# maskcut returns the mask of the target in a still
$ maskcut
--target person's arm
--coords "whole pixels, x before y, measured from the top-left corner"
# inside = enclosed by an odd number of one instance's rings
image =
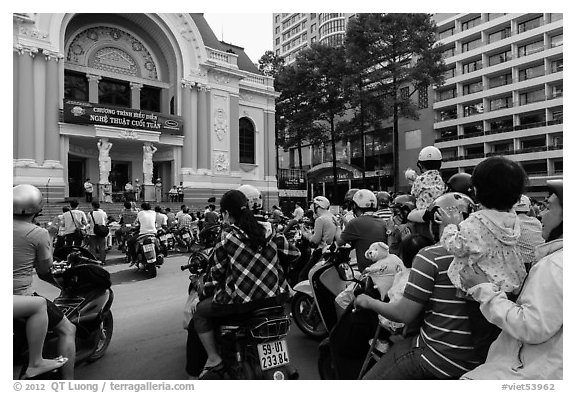
[[[550,258],[534,265],[530,272],[520,296],[519,303],[511,302],[503,291],[498,291],[494,284],[487,282],[488,278],[479,269],[467,268],[460,274],[465,285],[474,284],[474,277],[481,282],[472,286],[468,291],[480,305],[480,310],[487,320],[500,328],[505,332],[521,342],[534,345],[545,342],[557,333],[563,326],[563,267]]]
[[[204,277],[203,284],[203,293],[204,297],[213,296],[215,289],[218,285],[225,285],[227,274],[227,266],[229,262],[229,258],[223,243],[218,243],[215,247],[208,264],[209,268],[208,274]]]
[[[408,324],[417,319],[417,318],[421,313],[424,308],[424,305],[418,302],[402,297],[399,301],[392,303],[386,303],[361,293],[356,299],[355,304],[359,307],[371,310],[395,322],[400,322]]]
[[[461,217],[450,216],[447,212],[441,211],[441,219],[446,225],[442,234],[440,242],[449,252],[458,257],[462,257],[474,254],[479,254],[486,250],[480,250],[479,245],[481,244],[478,236],[478,232],[475,228],[475,224],[476,218],[470,217],[466,220],[461,222]]]
[[[50,270],[53,262],[52,253],[52,249],[49,235],[47,231],[42,231],[39,236],[38,244],[36,244],[35,269],[37,273],[39,279],[55,286],[58,286]]]
[[[308,236],[308,239],[312,244],[317,245],[321,243],[323,235],[323,231],[324,227],[325,224],[323,219],[318,218],[315,220],[313,234]]]

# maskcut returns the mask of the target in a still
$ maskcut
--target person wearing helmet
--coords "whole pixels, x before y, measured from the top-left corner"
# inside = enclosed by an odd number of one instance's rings
[[[336,218],[329,210],[330,206],[330,202],[325,196],[315,196],[310,206],[314,216],[314,228],[312,232],[306,228],[303,229],[302,236],[309,241],[313,250],[309,260],[302,269],[297,281],[302,281],[307,279],[307,274],[310,269],[320,258],[322,254],[322,249],[326,246],[331,245],[336,239],[340,228]]]
[[[523,194],[520,199],[513,207],[518,217],[520,225],[520,235],[518,239],[517,248],[528,272],[532,265],[532,264],[536,262],[535,253],[536,248],[545,242],[542,236],[542,225],[540,221],[531,214],[531,203],[529,197]]]
[[[32,287],[34,269],[40,279],[56,286],[57,285],[50,271],[53,261],[50,235],[47,230],[32,223],[35,216],[42,210],[43,204],[42,194],[38,188],[27,184],[23,184],[13,187],[13,295],[34,296],[34,291]],[[48,311],[49,328],[55,331],[58,336],[58,352],[70,360],[62,367],[62,374],[65,379],[72,379],[74,375],[75,343],[75,326],[67,319],[59,308],[50,301],[46,299]]]
[[[386,221],[387,235],[387,243],[389,247],[389,252],[396,255],[399,255],[401,241],[412,234],[419,232],[426,236],[430,237],[428,233],[423,231],[417,231],[417,227],[414,222],[408,221],[408,216],[411,211],[415,209],[415,198],[411,195],[398,195],[393,201],[391,205],[391,209],[393,213],[392,217]]]
[[[359,270],[363,272],[372,262],[366,258],[365,253],[373,242],[386,242],[386,224],[382,219],[375,215],[377,208],[377,199],[373,192],[367,189],[360,189],[353,195],[353,212],[355,216],[345,227],[337,241],[337,245],[343,245],[349,242],[356,253],[356,257]]]
[[[464,194],[475,200],[474,189],[472,182],[472,175],[465,172],[460,172],[451,176],[448,180],[446,184],[447,188],[447,192],[456,192]]]
[[[263,207],[263,201],[261,193],[257,188],[253,186],[248,184],[244,184],[237,189],[244,194],[248,200],[249,206],[253,213],[260,214]]]
[[[485,359],[476,346],[472,333],[473,327],[470,319],[460,317],[468,315],[469,310],[466,302],[459,298],[446,272],[454,257],[435,239],[435,244],[420,249],[412,261],[411,271],[401,297],[394,302],[384,302],[361,293],[355,300],[355,306],[376,312],[385,318],[409,326],[409,332],[404,339],[395,343],[364,376],[363,379],[443,379],[458,378],[468,371],[473,369]],[[429,226],[439,227],[434,232],[442,233],[444,225],[440,222],[432,221]],[[456,200],[446,198],[445,202]],[[466,197],[471,206],[473,202]],[[440,204],[447,208],[448,204]]]
[[[353,211],[354,207],[353,198],[355,194],[359,189],[355,188],[350,188],[346,193],[344,197],[344,201],[342,206],[344,210],[343,218],[343,222],[344,226],[348,224],[348,222],[354,218],[354,213]]]
[[[375,213],[376,216],[386,221],[392,217],[393,213],[389,206],[390,200],[391,202],[391,197],[389,193],[385,191],[381,191],[376,194],[376,196],[378,209]]]
[[[408,219],[415,222],[424,223],[423,215],[428,207],[434,200],[445,192],[446,186],[439,172],[442,161],[442,156],[440,150],[433,146],[426,146],[420,151],[417,165],[421,172],[421,175],[417,176],[412,185],[411,189],[411,193],[416,199],[416,209],[412,211]]]
[[[440,240],[447,250],[454,253],[455,257],[448,271],[448,275],[455,286],[464,291],[460,281],[459,272],[465,266],[476,266],[491,277],[493,283],[506,292],[517,294],[526,276],[526,270],[517,248],[517,243],[521,232],[519,220],[512,208],[521,197],[527,176],[519,164],[506,158],[494,156],[486,159],[479,163],[474,170],[472,177],[477,199],[483,208],[473,213],[464,222],[458,214],[440,208],[441,218],[447,225]]]
[[[547,181],[547,185],[551,193],[548,199],[550,208],[543,218],[543,236],[546,242],[538,248],[536,255],[538,260],[532,267],[515,302],[509,300],[505,292],[497,289],[491,282],[490,278],[479,269],[467,267],[461,272],[462,282],[474,299],[479,302],[482,314],[492,323],[503,330],[490,347],[486,362],[462,377],[466,379],[497,379],[562,380],[563,376],[563,179]]]

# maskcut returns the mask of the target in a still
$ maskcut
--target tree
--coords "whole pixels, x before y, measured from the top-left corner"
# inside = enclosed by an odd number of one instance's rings
[[[433,85],[441,85],[444,81],[444,74],[447,69],[443,61],[441,49],[436,43],[435,23],[429,14],[417,13],[389,13],[387,14],[359,14],[349,22],[345,41],[347,57],[357,73],[362,74],[362,91],[368,96],[376,99],[389,109],[386,113],[393,118],[393,152],[394,184],[397,191],[399,183],[399,170],[398,125],[399,117],[418,118],[418,111],[410,97],[418,90]]]
[[[270,76],[276,78],[279,73],[281,72],[284,67],[284,58],[277,56],[272,50],[267,50],[261,57],[258,61],[258,68],[261,73],[266,76]]]
[[[314,126],[313,130],[317,137],[329,139],[331,144],[332,158],[333,185],[334,189],[333,198],[338,201],[336,154],[336,140],[341,137],[336,128],[336,119],[344,114],[347,107],[348,93],[344,86],[343,81],[349,71],[345,59],[345,54],[343,46],[333,47],[313,43],[310,48],[304,49],[297,54],[295,65],[295,83],[298,82],[298,87],[301,91],[306,118],[313,119]]]

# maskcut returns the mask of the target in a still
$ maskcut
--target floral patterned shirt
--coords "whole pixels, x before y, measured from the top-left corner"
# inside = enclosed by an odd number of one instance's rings
[[[434,200],[445,192],[446,186],[438,170],[430,170],[425,172],[416,178],[412,186],[411,193],[416,199],[416,207],[418,210],[423,209],[427,209]]]

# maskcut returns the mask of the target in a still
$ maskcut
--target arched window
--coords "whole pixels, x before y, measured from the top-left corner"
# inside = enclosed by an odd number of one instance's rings
[[[241,118],[239,121],[239,153],[240,163],[255,164],[255,132],[253,123],[247,118]]]

